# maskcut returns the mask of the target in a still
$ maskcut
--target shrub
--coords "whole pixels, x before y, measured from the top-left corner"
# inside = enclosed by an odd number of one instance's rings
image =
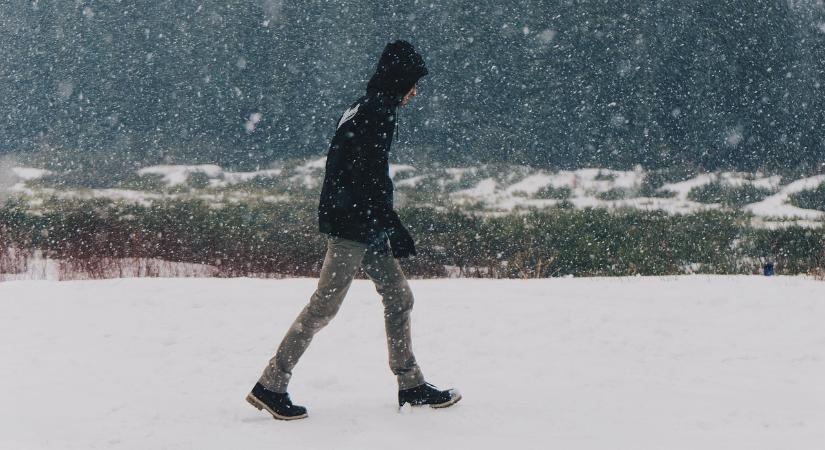
[[[795,226],[779,230],[755,230],[745,249],[746,255],[758,260],[769,260],[775,262],[777,273],[796,274],[805,273],[817,268],[825,268],[825,229],[812,229]]]
[[[565,186],[561,187],[555,187],[551,185],[548,185],[543,187],[532,196],[537,199],[552,199],[565,200],[570,198],[572,194],[571,188]]]
[[[465,276],[524,278],[561,276],[668,275],[685,273],[688,267],[707,273],[752,273],[761,259],[773,259],[782,273],[805,273],[817,267],[825,267],[825,231],[794,227],[784,230],[752,230],[745,215],[728,211],[714,211],[675,216],[658,211],[554,208],[490,217],[467,213],[464,209],[403,208],[398,212],[416,240],[418,257],[400,262],[405,271],[412,277],[445,276],[445,266],[457,266]],[[156,202],[148,206],[104,200],[74,200],[50,199],[35,212],[22,200],[8,200],[0,209],[0,250],[12,247],[30,253],[40,249],[45,256],[65,262],[64,266],[97,276],[117,272],[106,269],[120,258],[149,259],[202,264],[216,267],[218,276],[241,276],[255,274],[276,274],[286,276],[317,276],[325,249],[325,237],[317,232],[317,206],[313,200],[278,203],[251,201],[215,206],[199,200],[175,200]],[[1,260],[2,265],[15,266],[20,264]]]
[[[152,174],[140,175],[133,173],[125,177],[117,183],[117,187],[121,189],[129,189],[154,192],[161,192],[167,189],[167,185],[163,180],[163,176],[159,174]]]
[[[613,188],[607,191],[598,193],[596,196],[599,199],[607,201],[621,200],[629,197],[629,193],[626,189],[618,188]]]
[[[192,188],[195,189],[204,189],[210,186],[210,178],[206,173],[202,172],[193,172],[195,173],[190,173],[186,183]]]
[[[287,191],[287,183],[283,178],[268,176],[262,176],[258,175],[248,180],[237,183],[231,185],[229,191],[238,191],[238,190],[246,192],[261,191],[282,192]]]
[[[670,191],[660,191],[659,188],[668,183],[683,181],[696,176],[696,172],[689,168],[674,167],[649,171],[645,174],[639,189],[639,196],[646,197],[656,197],[669,198],[674,197],[677,193]]]
[[[751,184],[744,184],[741,186],[732,186],[718,182],[714,182],[705,185],[696,187],[690,190],[688,194],[688,198],[694,201],[705,203],[719,203],[731,207],[741,207],[751,203],[759,202],[772,194],[772,191],[754,186]]]
[[[596,175],[593,180],[600,181],[615,181],[616,177],[616,175],[612,173],[607,173],[603,172],[600,170]]]

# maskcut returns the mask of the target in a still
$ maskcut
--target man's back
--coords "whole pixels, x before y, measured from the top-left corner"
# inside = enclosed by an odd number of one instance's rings
[[[393,208],[393,186],[389,175],[388,156],[396,126],[396,109],[415,95],[415,83],[428,72],[422,58],[408,42],[397,41],[386,46],[373,75],[367,86],[367,93],[350,106],[340,117],[327,157],[325,178],[319,203],[319,230],[324,234],[369,244],[373,244],[383,240],[387,230],[403,228]]]
[[[393,185],[389,175],[388,157],[395,128],[395,107],[389,103],[387,96],[380,93],[373,93],[361,97],[346,110],[340,119],[327,156],[326,169],[319,205],[319,229],[322,233],[366,243],[371,242],[383,233],[382,218],[392,210]]]

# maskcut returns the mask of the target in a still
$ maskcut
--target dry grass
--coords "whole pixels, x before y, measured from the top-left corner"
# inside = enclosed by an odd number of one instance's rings
[[[0,247],[0,274],[16,274],[26,272],[28,268],[28,263],[32,256],[31,251],[26,251],[13,247]]]
[[[819,267],[818,268],[814,268],[808,271],[807,275],[811,277],[816,280],[823,281],[825,281],[825,268]]]

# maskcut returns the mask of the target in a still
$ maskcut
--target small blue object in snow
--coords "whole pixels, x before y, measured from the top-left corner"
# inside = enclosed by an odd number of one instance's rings
[[[772,276],[775,274],[774,269],[774,263],[772,262],[768,262],[763,264],[763,272],[765,276]]]

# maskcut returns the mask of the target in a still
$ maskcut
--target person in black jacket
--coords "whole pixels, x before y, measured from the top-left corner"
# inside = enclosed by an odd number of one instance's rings
[[[455,389],[441,390],[426,382],[412,352],[410,326],[410,314],[413,304],[413,297],[406,279],[396,259],[414,256],[416,252],[413,239],[393,208],[393,185],[389,173],[388,155],[397,124],[397,108],[405,105],[417,94],[416,84],[428,71],[421,55],[406,41],[398,40],[385,47],[364,95],[349,107],[340,118],[328,152],[319,206],[319,230],[328,236],[326,253],[317,288],[306,306],[292,325],[246,400],[260,410],[265,409],[277,419],[289,420],[307,417],[306,408],[292,404],[286,389],[293,369],[316,333],[335,316],[359,267],[373,280],[384,304],[390,367],[398,380],[398,404],[427,405],[437,408],[451,406],[462,398]]]

